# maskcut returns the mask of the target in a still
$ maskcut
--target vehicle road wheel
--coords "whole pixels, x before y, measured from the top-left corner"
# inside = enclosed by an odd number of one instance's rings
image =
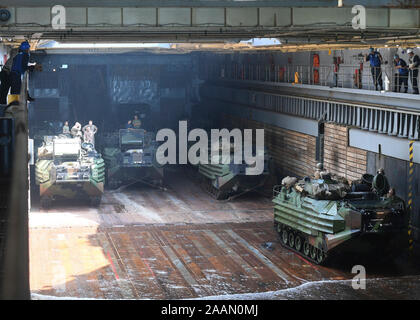
[[[305,256],[309,256],[310,254],[310,247],[311,247],[308,241],[305,241],[303,247],[303,252]]]
[[[291,233],[290,231],[288,239],[289,245],[289,246],[293,248],[295,244],[295,237],[292,231]]]
[[[302,248],[302,240],[300,236],[296,236],[294,242],[295,240],[295,249],[300,252]]]
[[[324,254],[322,250],[321,249],[317,249],[316,263],[317,262],[319,264],[321,264],[324,260],[325,255]]]
[[[278,223],[277,226],[276,231],[277,229],[278,234],[281,235],[282,233],[282,227],[280,223]]]
[[[316,260],[317,256],[317,251],[318,249],[312,246],[311,245],[310,253],[310,257],[314,260]]]
[[[288,233],[286,229],[283,229],[282,232],[282,241],[284,245],[287,245],[288,241]]]

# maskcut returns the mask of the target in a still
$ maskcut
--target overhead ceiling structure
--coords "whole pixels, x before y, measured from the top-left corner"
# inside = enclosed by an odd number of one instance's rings
[[[19,42],[23,38],[35,40],[55,40],[61,42],[177,42],[238,44],[242,40],[261,37],[279,39],[283,48],[313,47],[319,44],[344,47],[385,44],[420,45],[420,0],[364,0],[357,1],[343,0],[293,1],[253,0],[249,1],[191,0],[142,0],[101,1],[85,0],[64,0],[59,2],[65,9],[65,25],[63,29],[53,28],[53,20],[57,12],[53,10],[56,1],[41,0],[37,2],[25,0],[2,0],[0,7],[4,10],[0,17],[0,35],[4,42]],[[363,5],[366,9],[366,29],[357,29],[352,26],[352,21],[357,14],[351,10],[354,5]],[[242,43],[236,47],[247,47]]]

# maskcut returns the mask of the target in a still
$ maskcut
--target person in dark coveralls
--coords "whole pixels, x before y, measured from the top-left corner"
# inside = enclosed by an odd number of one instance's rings
[[[398,73],[395,74],[395,92],[400,92],[402,85],[403,83],[404,85],[404,93],[407,93],[408,89],[408,67],[406,63],[403,59],[400,58],[398,54],[394,54],[394,65],[397,70]]]
[[[17,49],[13,49],[10,53],[10,57],[9,58],[4,65],[0,73],[0,105],[4,108],[6,107],[7,103],[7,97],[10,87],[10,73],[12,65],[13,59],[17,54],[18,53]],[[1,110],[0,111],[2,112],[2,108],[0,108]]]
[[[21,89],[22,79],[22,75],[27,71],[40,70],[40,66],[34,65],[29,66],[29,60],[30,56],[29,52],[30,48],[30,45],[28,41],[23,41],[20,46],[18,52],[12,59],[12,57],[8,60],[3,68],[1,73],[0,96],[0,104],[5,105],[7,104],[7,97],[10,88],[11,99],[12,101],[8,102],[12,105],[19,104],[19,97]],[[28,101],[32,101],[35,100],[28,95]]]
[[[375,89],[376,90],[378,90],[378,84],[380,87],[381,92],[383,89],[382,72],[381,67],[383,60],[383,59],[380,53],[376,50],[373,49],[375,48],[370,48],[370,53],[365,55],[367,61],[371,62],[370,63],[371,72]]]
[[[419,94],[418,85],[418,76],[420,61],[420,59],[418,55],[414,53],[413,49],[408,49],[407,52],[409,56],[409,61],[408,59],[409,65],[409,72],[411,80],[411,82],[413,90],[413,94]]]
[[[377,173],[374,177],[372,183],[374,190],[377,195],[381,197],[386,195],[388,193],[390,189],[390,185],[387,178],[386,179],[384,168],[380,168],[377,172]]]

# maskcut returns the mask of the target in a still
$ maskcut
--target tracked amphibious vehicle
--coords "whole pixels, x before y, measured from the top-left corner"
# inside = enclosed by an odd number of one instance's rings
[[[370,246],[352,246],[352,242],[356,239],[360,241],[372,242],[384,246],[388,245],[406,233],[407,221],[408,216],[406,210],[404,201],[394,195],[392,189],[384,196],[384,187],[383,176],[372,176],[365,174],[361,180],[350,185],[343,179],[334,179],[328,175],[322,179],[312,179],[308,177],[299,181],[295,178],[288,177],[282,180],[282,186],[274,186],[274,223],[280,236],[282,245],[294,251],[317,264],[323,264],[330,255],[344,247],[356,252]]]
[[[105,146],[103,150],[103,156],[106,163],[106,176],[108,187],[114,189],[126,183],[140,182],[156,186],[160,186],[163,184],[164,174],[163,166],[159,164],[156,158],[156,153],[158,146],[153,132],[147,132],[142,129],[122,129],[118,132],[114,133],[105,138]]]
[[[96,152],[93,145],[89,143],[82,143],[81,139],[77,138],[70,138],[65,135],[58,136],[46,136],[41,147],[38,148],[38,157],[35,166],[36,183],[40,188],[41,206],[45,208],[50,207],[52,201],[58,198],[76,199],[85,198],[90,199],[91,204],[95,206],[100,204],[104,186],[105,166],[104,162],[100,154]]]
[[[264,167],[262,173],[257,175],[253,175],[247,174],[247,170],[255,166],[256,165],[248,164],[244,161],[240,163],[234,163],[233,146],[230,149],[230,154],[224,157],[223,153],[213,156],[211,155],[211,151],[209,151],[209,160],[207,164],[198,164],[198,173],[201,178],[201,183],[204,189],[210,193],[216,200],[231,200],[234,198],[246,193],[263,187],[269,175],[269,163],[270,159],[266,150],[264,150]],[[211,147],[215,149],[220,144],[216,143]]]

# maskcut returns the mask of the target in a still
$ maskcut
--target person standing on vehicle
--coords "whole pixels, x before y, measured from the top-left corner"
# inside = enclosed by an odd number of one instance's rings
[[[414,53],[413,49],[408,49],[407,52],[409,56],[409,61],[408,59],[409,67],[409,72],[411,80],[411,82],[413,90],[413,94],[419,94],[418,85],[418,76],[420,61],[420,59],[418,55]]]
[[[70,135],[70,130],[68,121],[65,121],[64,125],[62,129],[62,133],[68,136]]]
[[[71,130],[71,134],[73,138],[80,138],[81,140],[82,136],[81,125],[79,122],[76,122],[74,126],[73,126]]]
[[[82,130],[84,134],[84,141],[92,144],[95,145],[95,139],[94,137],[96,133],[98,130],[96,126],[94,125],[93,124],[92,120],[90,120],[88,124],[89,125],[85,125]]]
[[[138,116],[139,115],[134,115],[134,119],[132,121],[132,125],[134,129],[140,129],[142,123]]]
[[[366,61],[369,61],[370,63],[371,72],[376,92],[378,89],[378,84],[380,87],[381,92],[383,89],[382,71],[381,67],[383,60],[383,59],[380,53],[376,50],[373,48],[368,49],[370,50],[369,54],[365,54]]]

